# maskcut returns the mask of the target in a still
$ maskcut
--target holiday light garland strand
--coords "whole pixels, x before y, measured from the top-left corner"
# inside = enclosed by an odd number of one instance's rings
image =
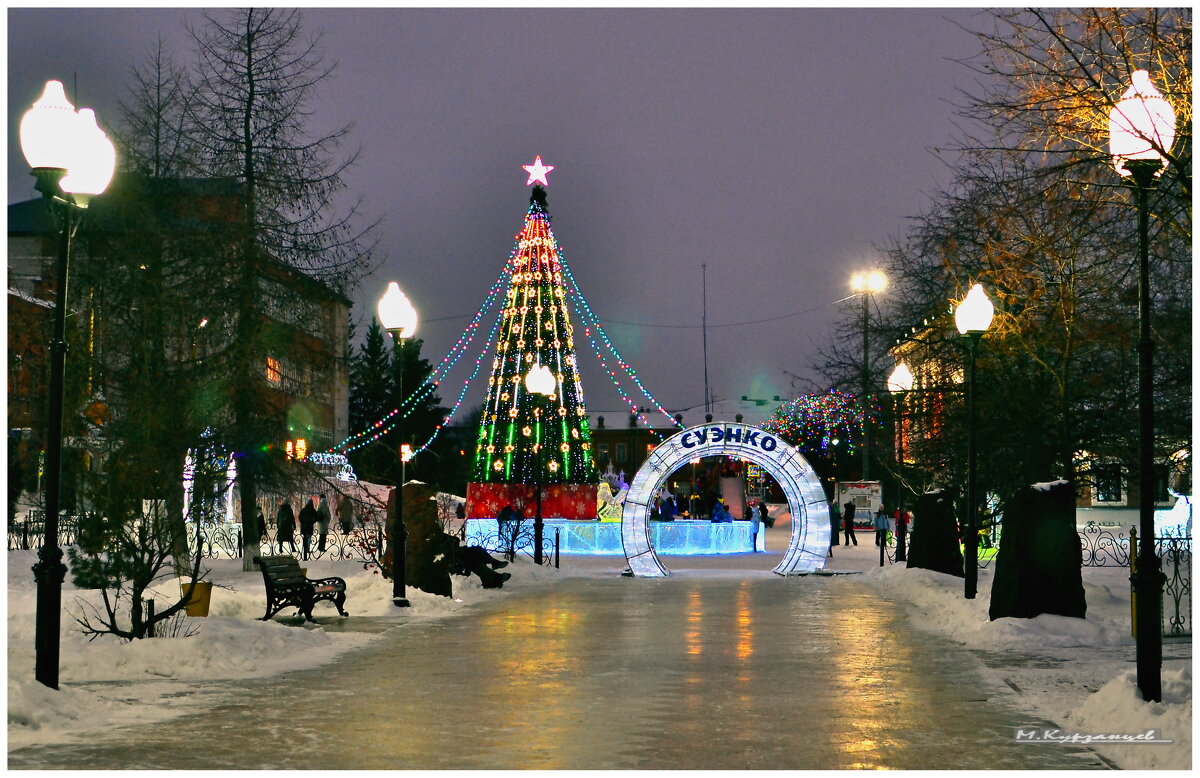
[[[448,353],[409,397],[403,399],[397,407],[362,431],[349,436],[327,451],[345,453],[377,440],[396,426],[399,419],[384,428],[385,424],[404,411],[404,417],[408,416],[416,406],[417,401],[431,394],[441,381],[458,363],[472,341],[479,324],[498,298],[501,289],[505,287],[511,274],[511,268],[507,263],[486,296],[483,304],[472,318]]]
[[[625,361],[611,341],[584,297],[578,283],[562,255],[560,249],[560,261],[565,276],[569,282],[573,300],[577,300],[576,312],[585,325],[584,329],[598,358],[622,397],[629,403],[632,413],[636,414],[649,427],[649,421],[645,415],[639,412],[637,404],[631,400],[618,383],[614,372],[609,369],[607,362],[595,341],[591,330],[598,332],[606,347],[616,359],[618,364],[655,408],[670,420],[672,426],[682,428],[682,424],[673,418],[641,382],[632,367]],[[664,436],[657,433],[661,441]]]

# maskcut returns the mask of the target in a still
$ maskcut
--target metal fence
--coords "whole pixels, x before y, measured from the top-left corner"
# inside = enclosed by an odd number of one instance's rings
[[[268,527],[259,545],[259,553],[263,555],[290,553],[302,560],[338,560],[361,561],[371,557],[381,558],[385,544],[384,529],[380,522],[358,523],[346,532],[336,523],[331,524],[327,533],[316,531],[308,537],[296,533],[291,538],[280,537],[276,527]],[[198,552],[205,558],[241,558],[243,534],[241,524],[224,523],[215,525],[188,526],[189,552],[194,555]],[[497,533],[483,539],[481,544],[491,553],[534,557],[534,534],[532,524],[526,523],[504,537]],[[32,510],[25,520],[9,523],[7,550],[35,550],[43,545],[44,531],[44,513]],[[74,546],[78,539],[78,519],[65,516],[60,520],[58,546]],[[556,533],[543,538],[543,563],[558,566],[559,541]]]

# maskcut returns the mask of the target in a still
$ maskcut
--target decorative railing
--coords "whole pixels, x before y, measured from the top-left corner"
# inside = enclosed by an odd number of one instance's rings
[[[41,510],[29,510],[24,520],[9,522],[7,547],[9,551],[37,549],[43,545],[45,532],[45,513]],[[64,515],[60,517],[58,528],[58,546],[68,546],[76,544],[78,537],[78,517]]]
[[[511,560],[516,554],[523,554],[531,559],[535,558],[535,530],[532,522],[513,522],[508,526],[500,525],[496,531],[485,533],[474,540],[475,544],[492,553],[504,555]],[[556,527],[553,532],[545,532],[542,539],[542,558],[545,565],[559,566],[558,554],[559,550],[558,530]]]
[[[1165,636],[1190,636],[1192,632],[1191,591],[1192,546],[1190,537],[1155,538],[1165,578],[1162,603],[1162,631]]]

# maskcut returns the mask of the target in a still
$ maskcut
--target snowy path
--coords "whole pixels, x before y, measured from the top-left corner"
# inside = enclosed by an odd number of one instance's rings
[[[475,605],[455,619],[404,625],[320,668],[259,680],[204,684],[201,707],[190,719],[114,730],[82,743],[24,748],[9,752],[9,768],[178,769],[227,768],[459,768],[629,769],[808,768],[1104,768],[1097,756],[1076,746],[1012,744],[1014,727],[1046,725],[1015,710],[1013,690],[984,678],[970,652],[908,626],[893,603],[849,577],[781,579],[763,570],[720,575],[683,571],[668,579],[572,578],[555,586]]]

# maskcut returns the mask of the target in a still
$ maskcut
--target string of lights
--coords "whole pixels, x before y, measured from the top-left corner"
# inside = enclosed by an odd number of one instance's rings
[[[632,367],[624,360],[603,329],[598,318],[583,295],[578,283],[565,260],[561,259],[563,272],[569,284],[570,297],[576,304],[576,313],[584,324],[584,330],[602,366],[621,396],[629,405],[632,413],[636,414],[649,427],[649,422],[645,415],[640,413],[638,406],[625,392],[618,382],[616,372],[611,369],[592,335],[593,330],[599,334],[605,346],[613,355],[617,363],[656,409],[670,420],[673,426],[681,426],[640,381]]]
[[[511,268],[507,263],[486,295],[483,303],[451,348],[414,392],[402,400],[399,405],[362,431],[353,434],[327,450],[334,453],[347,453],[377,440],[394,428],[402,418],[406,418],[421,400],[432,393],[440,384],[442,379],[456,366],[473,340],[480,323],[499,298],[511,275]],[[438,432],[460,406],[465,393],[464,387],[453,410],[443,419],[443,423],[437,427]],[[489,345],[498,325],[494,324],[489,339]],[[413,453],[427,448],[432,438]],[[477,373],[481,355],[472,376]]]

